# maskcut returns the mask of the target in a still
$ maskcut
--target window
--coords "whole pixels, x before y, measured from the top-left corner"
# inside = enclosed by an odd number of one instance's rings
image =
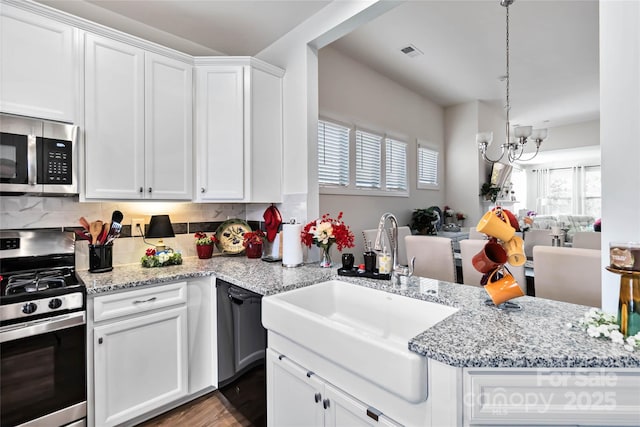
[[[381,173],[380,169],[381,161],[381,147],[382,137],[377,135],[359,130],[356,130],[356,186],[363,188],[381,188]]]
[[[346,186],[349,184],[349,145],[350,129],[346,127],[333,123],[322,121],[318,121],[318,178],[320,183],[329,185]]]
[[[439,187],[438,178],[438,161],[439,155],[438,151],[430,148],[419,142],[417,149],[417,184],[418,188],[423,189],[431,188],[435,189]]]
[[[385,179],[386,185],[386,189],[391,190],[407,190],[407,144],[402,142],[388,138],[385,139],[386,153],[386,174]]]
[[[354,126],[340,124],[326,120],[318,120],[318,178],[321,192],[327,194],[336,194],[392,196],[400,196],[407,197],[409,192],[408,188],[407,143],[384,135],[359,129]]]
[[[536,197],[540,204],[538,208],[543,214],[554,215],[588,215],[600,218],[601,212],[601,173],[600,166],[577,166],[570,167],[534,170],[537,180],[537,192]]]

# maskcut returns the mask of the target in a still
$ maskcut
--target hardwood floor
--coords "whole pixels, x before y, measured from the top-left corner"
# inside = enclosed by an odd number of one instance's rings
[[[138,425],[138,427],[173,427],[177,426],[186,427],[251,427],[252,425],[242,414],[238,412],[218,390],[217,390],[195,400],[156,417]]]

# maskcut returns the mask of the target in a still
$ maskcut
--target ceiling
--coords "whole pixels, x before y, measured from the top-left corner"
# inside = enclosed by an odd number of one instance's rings
[[[504,108],[505,85],[498,77],[505,74],[505,10],[497,0],[414,0],[404,2],[380,17],[335,42],[331,46],[443,106],[481,99],[498,108]],[[510,7],[511,71],[511,123],[550,127],[599,118],[598,0],[519,0]],[[237,0],[233,1],[211,0],[40,0],[39,2],[91,20],[194,55],[255,55],[329,3],[331,1],[301,0]],[[413,43],[424,54],[411,58],[401,53],[399,49]]]

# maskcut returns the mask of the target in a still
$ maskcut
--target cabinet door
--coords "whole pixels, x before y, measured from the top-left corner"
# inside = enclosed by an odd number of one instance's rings
[[[216,311],[217,307],[215,278],[209,277],[195,280],[190,280],[187,288],[188,294],[188,341],[189,349],[188,353],[189,379],[189,394],[193,394],[209,387],[217,387],[218,383],[217,340],[217,322]]]
[[[77,30],[67,25],[3,4],[0,11],[0,110],[4,112],[74,123],[76,121],[75,106],[78,57],[75,53],[75,41]]]
[[[271,349],[267,349],[267,414],[269,426],[288,427],[322,426],[324,422],[323,397],[322,393],[324,385],[315,375],[308,376],[306,371],[285,357],[281,357]]]
[[[197,77],[196,106],[197,182],[197,201],[243,200],[245,196],[244,164],[245,160],[243,96],[244,90],[244,74],[242,66],[199,67],[196,72]]]
[[[251,184],[250,202],[277,202],[282,200],[282,126],[282,78],[262,70],[251,68],[250,98],[251,124],[249,131],[251,138],[251,165],[248,175]]]
[[[85,44],[85,193],[87,198],[112,199],[142,199],[144,195],[144,51],[133,46],[87,33]]]
[[[325,384],[325,396],[323,397],[327,402],[323,402],[326,407],[325,416],[325,427],[348,427],[399,426],[385,417],[373,408],[369,407],[360,401],[338,389],[330,384]]]
[[[145,197],[156,199],[190,200],[192,196],[192,145],[192,67],[185,63],[153,53],[146,53],[145,76],[145,178]]]
[[[183,306],[94,328],[94,369],[95,399],[95,424],[101,426],[113,426],[166,404],[186,395],[188,386],[187,345],[187,307]]]

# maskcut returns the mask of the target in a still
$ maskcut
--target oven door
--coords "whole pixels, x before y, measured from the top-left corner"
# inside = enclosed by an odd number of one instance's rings
[[[0,331],[0,405],[2,412],[0,419],[0,426],[33,425],[45,425],[58,426],[86,419],[86,312],[76,312],[56,317],[2,327]]]

